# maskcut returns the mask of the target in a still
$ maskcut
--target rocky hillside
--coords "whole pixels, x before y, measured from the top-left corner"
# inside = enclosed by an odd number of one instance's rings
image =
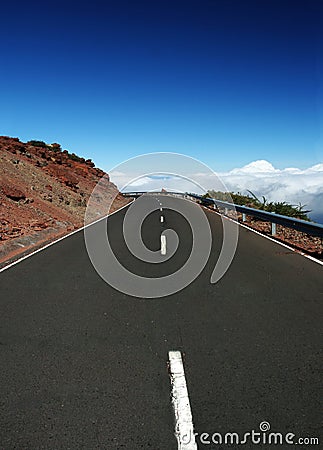
[[[106,174],[101,170],[96,168],[91,160],[86,160],[61,149],[59,144],[46,144],[41,141],[20,142],[18,138],[0,136],[0,263],[36,246],[42,245],[47,242],[82,226],[87,202],[96,184]],[[113,204],[113,209],[117,209],[128,201],[119,194],[116,186],[108,181],[106,188],[106,194],[109,199],[117,195],[116,199]]]

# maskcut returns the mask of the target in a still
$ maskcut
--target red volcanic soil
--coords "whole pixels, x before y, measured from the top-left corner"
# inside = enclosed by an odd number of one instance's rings
[[[130,201],[118,193],[117,187],[110,182],[107,174],[94,166],[93,162],[61,150],[59,144],[47,145],[37,141],[26,143],[20,142],[18,138],[0,136],[0,265],[57,238],[83,225],[87,202],[94,188],[102,177],[105,176],[104,194],[106,199],[115,198],[110,211],[118,209]]]

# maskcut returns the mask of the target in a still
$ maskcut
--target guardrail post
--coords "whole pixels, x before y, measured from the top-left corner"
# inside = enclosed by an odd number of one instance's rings
[[[272,235],[276,235],[276,223],[272,222],[271,223],[271,233]]]
[[[244,212],[242,215],[242,221],[245,222],[246,220],[246,215]]]

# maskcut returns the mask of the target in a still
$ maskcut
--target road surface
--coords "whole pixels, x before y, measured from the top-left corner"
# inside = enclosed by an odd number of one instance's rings
[[[168,363],[168,352],[174,349],[182,353],[195,433],[244,433],[259,429],[259,424],[264,421],[270,422],[271,430],[283,433],[292,432],[298,437],[319,436],[320,430],[320,365],[322,297],[323,293],[322,266],[245,228],[240,227],[238,247],[233,262],[224,277],[217,284],[210,284],[211,273],[220,251],[222,240],[222,226],[219,214],[209,211],[207,215],[213,234],[212,252],[207,266],[194,282],[177,294],[157,299],[138,299],[118,292],[101,279],[91,264],[85,247],[83,232],[78,232],[0,273],[1,298],[0,355],[1,359],[0,382],[0,449],[24,449],[138,449],[169,450],[179,448],[174,432],[175,423]],[[160,249],[160,235],[165,227],[175,229],[180,237],[180,248],[169,261],[160,265],[141,262],[130,256],[122,239],[122,224],[127,208],[107,218],[114,249],[129,269],[147,276],[162,276],[179,268],[190,254],[192,239],[189,224],[175,212],[166,209],[152,213],[143,224],[142,234],[144,242],[152,250]],[[227,448],[216,444],[202,444],[196,436],[199,449]],[[247,445],[243,448],[272,448],[267,445]],[[159,221],[162,213],[166,223]],[[277,448],[295,448],[285,445]]]

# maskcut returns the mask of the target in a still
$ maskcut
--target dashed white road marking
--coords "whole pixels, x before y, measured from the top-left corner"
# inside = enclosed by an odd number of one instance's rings
[[[164,221],[164,216],[161,216],[160,218],[160,222],[163,223]]]
[[[162,234],[161,235],[161,255],[166,255],[166,236]]]
[[[172,401],[174,409],[176,422],[175,427],[175,433],[178,444],[178,450],[197,450],[197,446],[194,433],[191,410],[187,387],[181,353],[178,351],[169,351],[169,360],[172,391]]]

